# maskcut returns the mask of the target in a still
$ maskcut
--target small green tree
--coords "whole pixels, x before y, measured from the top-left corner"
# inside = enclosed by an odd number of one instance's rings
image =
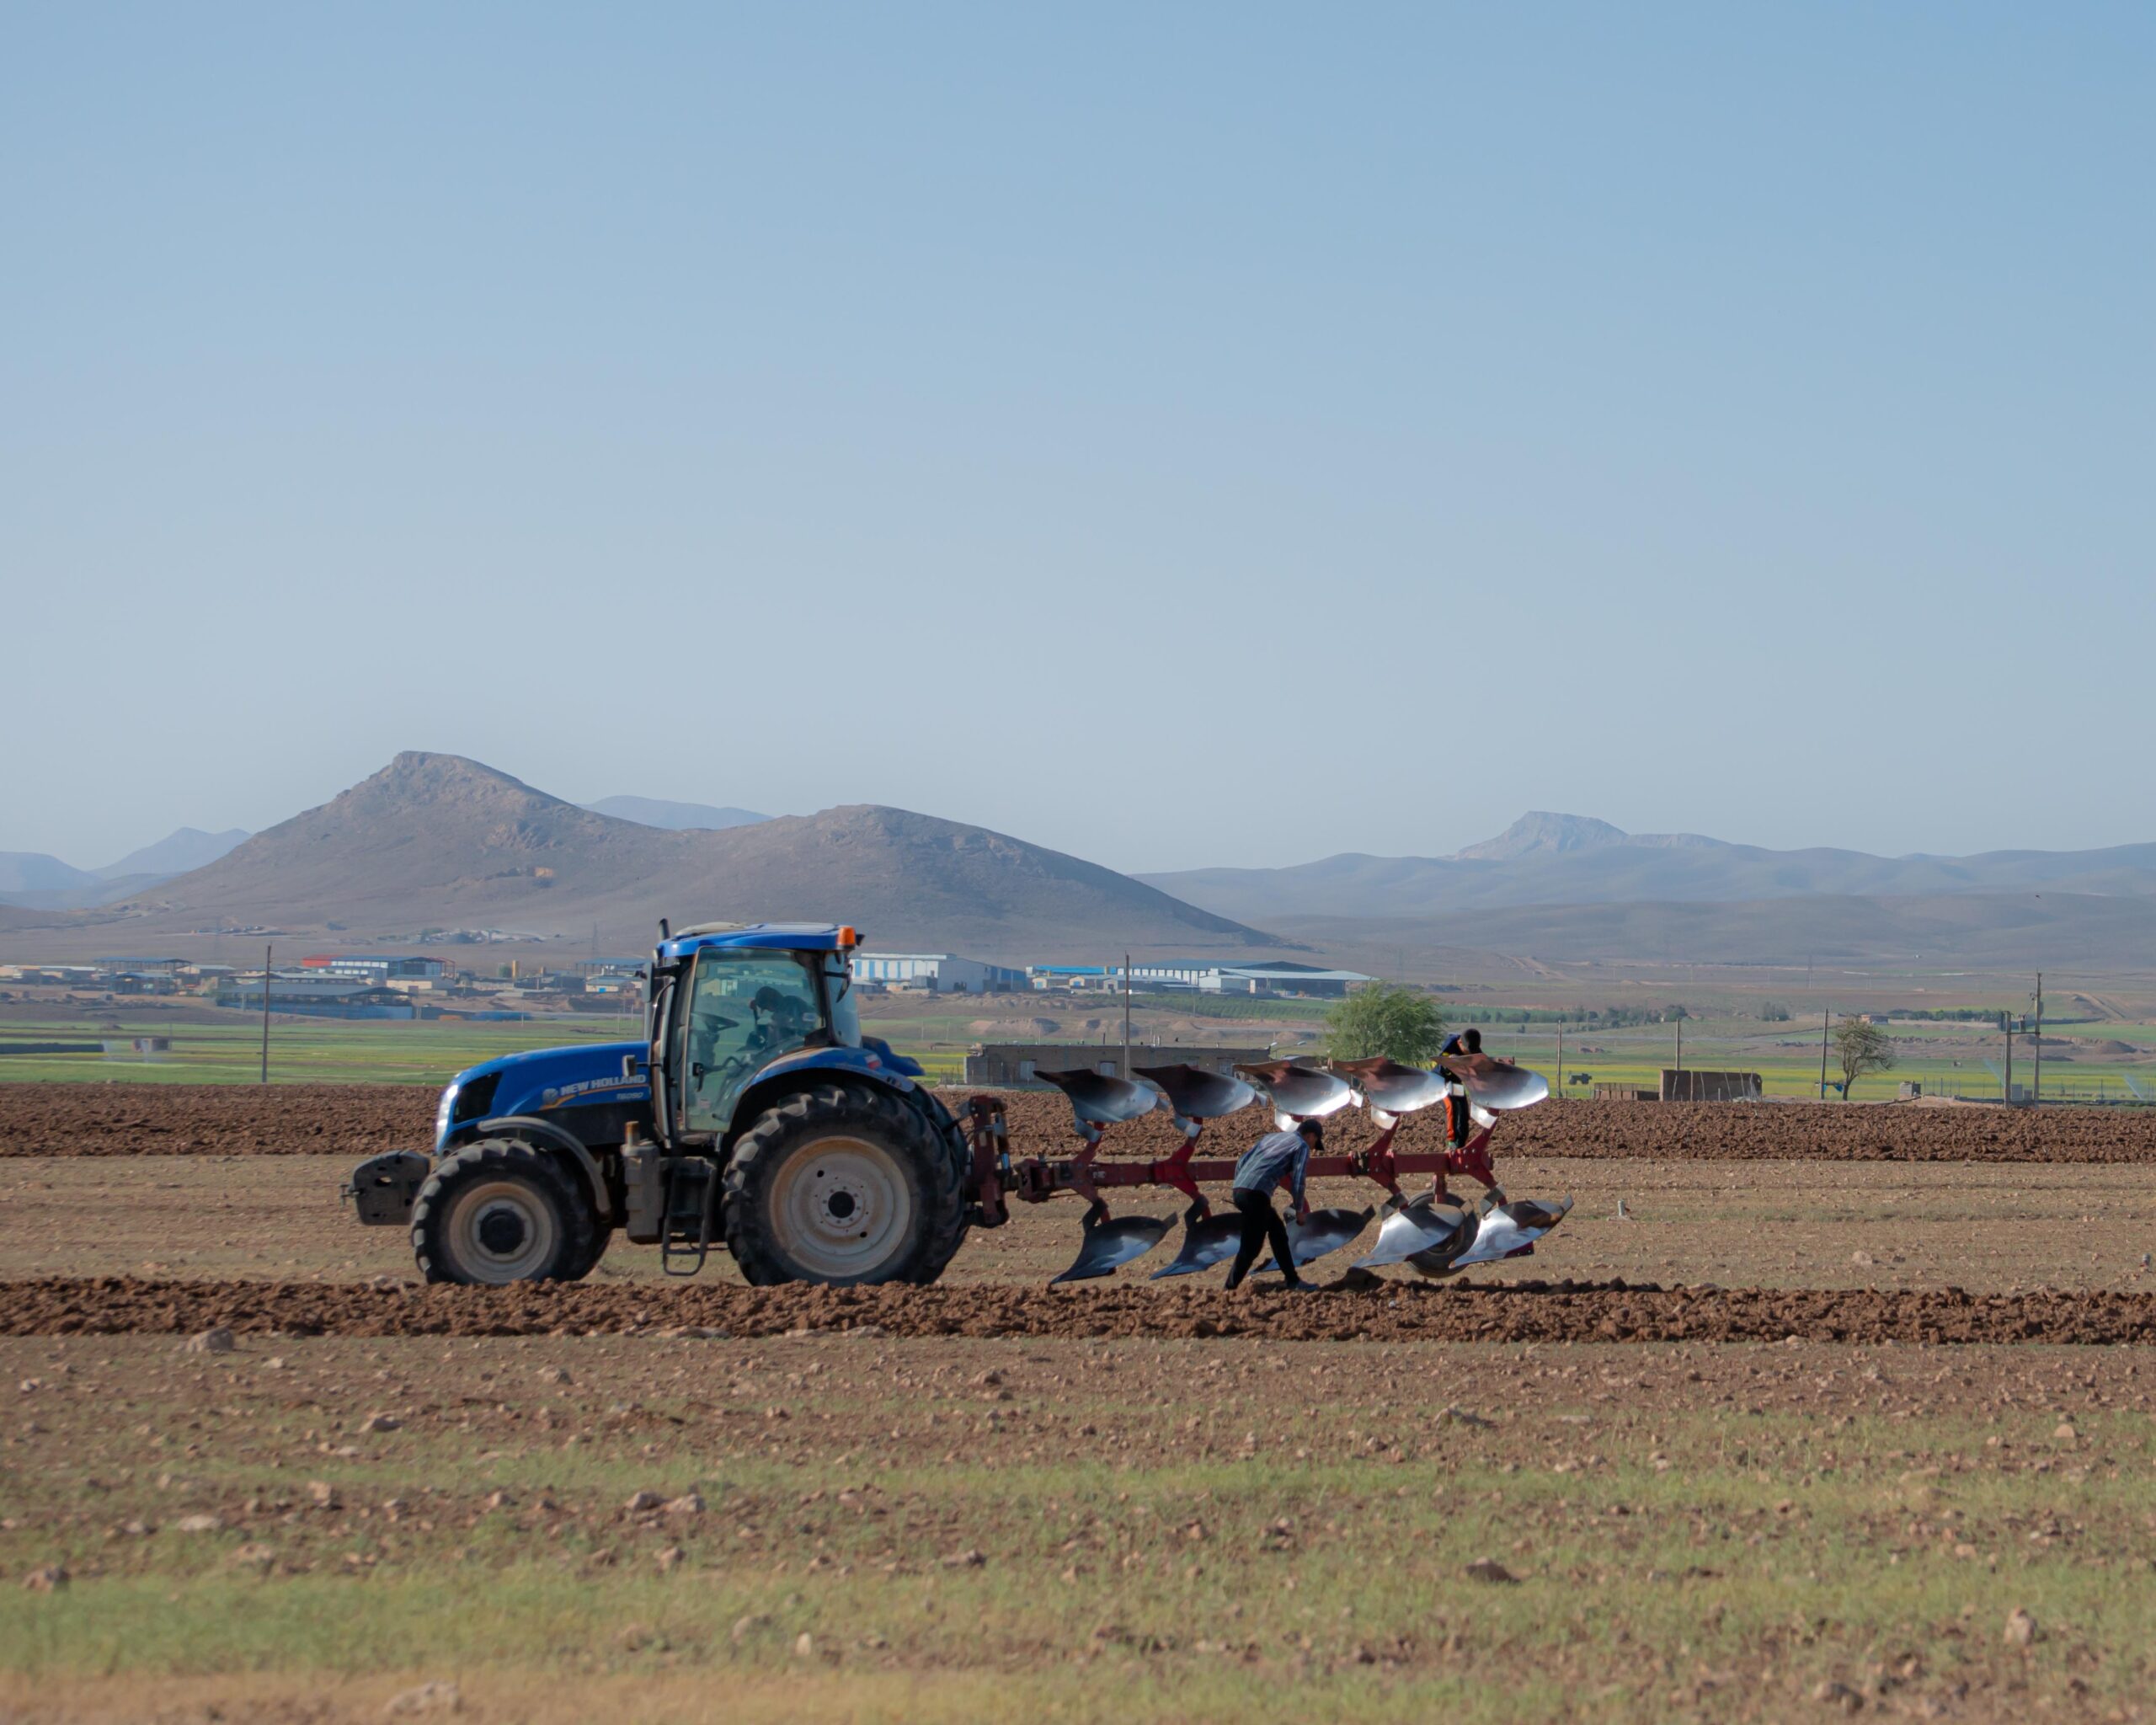
[[[1427,1065],[1435,1059],[1444,1042],[1445,1023],[1435,1002],[1427,995],[1396,984],[1379,981],[1344,996],[1327,1014],[1328,1052],[1334,1060],[1355,1060],[1382,1055],[1411,1066]]]
[[[1833,1043],[1844,1075],[1843,1097],[1847,1100],[1857,1079],[1867,1071],[1892,1070],[1897,1060],[1886,1032],[1865,1017],[1845,1017],[1833,1032]]]

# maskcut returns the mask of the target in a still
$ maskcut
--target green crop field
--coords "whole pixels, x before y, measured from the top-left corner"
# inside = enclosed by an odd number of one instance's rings
[[[271,1027],[271,1081],[439,1083],[480,1060],[533,1048],[628,1039],[640,1034],[640,1019],[577,1016],[493,1023],[276,1019]],[[0,1055],[0,1081],[254,1082],[259,1075],[260,1021],[238,1012],[220,1023],[123,1010],[96,1028],[80,1019],[11,1020],[0,1028],[0,1044],[40,1041],[126,1041],[138,1036],[169,1036],[170,1051],[148,1057],[125,1054]],[[1590,1095],[1593,1083],[1652,1084],[1679,1058],[1675,1024],[1651,1023],[1614,1028],[1512,1021],[1519,1009],[1444,1003],[1449,1024],[1483,1024],[1487,1049],[1541,1072],[1561,1096]],[[1819,1024],[1721,1013],[1684,1022],[1681,1059],[1685,1069],[1759,1072],[1769,1097],[1816,1097],[1820,1082]],[[2156,1024],[2109,1022],[2063,1024],[2046,1036],[2042,1090],[2047,1101],[2134,1101],[2129,1077],[2156,1096]],[[1983,1024],[1896,1020],[1888,1026],[1900,1056],[1892,1072],[1866,1074],[1855,1087],[1856,1100],[1891,1098],[1903,1079],[1920,1082],[1926,1095],[1997,1098],[2001,1081],[1985,1064],[2004,1065],[2004,1039]],[[1178,1002],[1170,1010],[1142,996],[1132,1023],[1140,1041],[1178,1036],[1189,1023],[1216,1039],[1268,1042],[1293,1031],[1309,1034],[1308,1052],[1322,1049],[1323,1001]],[[933,1082],[962,1083],[966,1047],[984,1037],[973,1025],[985,1002],[961,1012],[868,1015],[863,1028],[921,1063]],[[1106,999],[1085,1008],[1092,1017],[1115,1020],[1112,1034],[1048,1039],[1113,1048],[1120,1044],[1118,1003]],[[2029,1043],[2015,1038],[2015,1081],[2025,1089],[2032,1076]],[[1039,1007],[1067,1020],[1078,1015],[1059,1000]],[[1828,1077],[1841,1076],[1829,1052]],[[1283,1051],[1300,1052],[1291,1036]]]
[[[356,1022],[322,1019],[273,1021],[270,1036],[270,1080],[286,1082],[382,1082],[438,1085],[476,1062],[536,1047],[619,1040],[640,1034],[640,1020],[577,1018],[487,1023],[437,1022]],[[260,1070],[260,1020],[234,1012],[230,1026],[120,1016],[118,1029],[87,1028],[81,1021],[9,1022],[0,1033],[0,1049],[16,1042],[125,1040],[140,1036],[169,1036],[171,1050],[155,1055],[85,1054],[13,1055],[0,1053],[0,1080],[203,1083],[258,1081]]]

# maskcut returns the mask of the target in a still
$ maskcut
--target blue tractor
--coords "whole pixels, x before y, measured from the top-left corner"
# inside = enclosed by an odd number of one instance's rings
[[[921,1080],[921,1067],[861,1032],[849,970],[856,932],[842,926],[709,925],[673,935],[664,923],[652,968],[643,1040],[541,1050],[488,1061],[458,1074],[440,1099],[432,1156],[398,1151],[362,1162],[345,1188],[364,1223],[409,1226],[419,1266],[428,1281],[490,1284],[585,1277],[618,1231],[632,1242],[659,1245],[668,1273],[692,1275],[722,1242],[751,1284],[932,1282],[957,1251],[968,1226],[971,1152],[966,1134]]]

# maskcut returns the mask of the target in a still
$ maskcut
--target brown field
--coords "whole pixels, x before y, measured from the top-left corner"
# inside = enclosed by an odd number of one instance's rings
[[[1073,1249],[1076,1204],[1041,1204],[969,1242],[932,1290],[748,1290],[722,1258],[695,1284],[660,1283],[647,1252],[617,1247],[586,1284],[494,1292],[418,1288],[401,1234],[355,1226],[334,1195],[352,1156],[424,1137],[430,1096],[370,1090],[216,1094],[0,1086],[0,1719],[278,1722],[440,1716],[488,1720],[1428,1720],[2149,1717],[2156,1673],[2156,1134],[2137,1117],[1950,1109],[1553,1105],[1508,1122],[1497,1143],[1508,1191],[1579,1200],[1539,1255],[1433,1284],[1396,1269],[1306,1299],[1220,1291],[1219,1276],[1042,1288]],[[1051,1147],[1054,1115],[1017,1104],[1019,1143]],[[237,1332],[232,1352],[185,1352],[182,1338],[220,1322]]]
[[[1563,1100],[1511,1116],[1498,1130],[1497,1146],[1508,1156],[1773,1161],[2156,1162],[2156,1108],[2052,1108],[2039,1112],[1981,1106],[1775,1103],[1749,1105],[1635,1103]],[[280,1155],[369,1156],[387,1149],[428,1147],[437,1092],[428,1087],[394,1085],[151,1085],[0,1082],[0,1157]],[[1054,1092],[1002,1092],[1015,1151],[1053,1154],[1072,1147],[1069,1106]],[[1113,1130],[1107,1154],[1159,1156],[1181,1141],[1164,1112]],[[1203,1154],[1232,1155],[1272,1126],[1268,1113],[1254,1108],[1208,1126]],[[1395,1140],[1401,1151],[1438,1147],[1443,1128],[1433,1112],[1406,1118]],[[1375,1135],[1364,1115],[1339,1116],[1328,1130],[1328,1150],[1353,1151]],[[948,1088],[938,1092],[956,1108],[971,1092]]]

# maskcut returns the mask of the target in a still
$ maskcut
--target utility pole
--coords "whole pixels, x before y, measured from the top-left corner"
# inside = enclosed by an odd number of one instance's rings
[[[1131,1039],[1132,979],[1130,954],[1127,952],[1124,956],[1123,977],[1125,984],[1123,1009],[1123,1057],[1120,1076],[1127,1079],[1131,1076]]]
[[[263,983],[263,1015],[260,1058],[260,1082],[265,1085],[269,1082],[269,1060],[273,944],[266,944]]]
[[[2042,997],[2041,973],[2037,972],[2035,997],[2035,1046],[2031,1106],[2041,1106],[2041,1062]]]
[[[1822,1009],[1822,1042],[1818,1097],[1823,1101],[1828,1085],[1828,1031],[1831,1017],[1831,1009]]]
[[[1557,1092],[1560,1100],[1563,1097],[1564,1075],[1563,1030],[1561,1024],[1556,1032]]]
[[[2005,1055],[2004,1083],[2004,1100],[2009,1107],[2013,1104],[2012,1066],[2013,1023],[2011,1012],[2002,1013],[2002,1026],[2005,1039]]]

